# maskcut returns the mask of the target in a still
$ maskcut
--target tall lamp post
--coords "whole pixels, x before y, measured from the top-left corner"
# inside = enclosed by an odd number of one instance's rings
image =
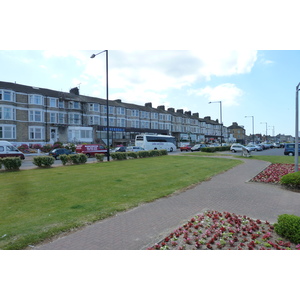
[[[266,137],[265,141],[267,141],[268,128],[267,130],[268,127],[267,122],[262,122],[259,124],[266,124]]]
[[[222,126],[223,128],[222,117],[222,101],[212,101],[208,103],[210,104],[215,103],[219,103],[220,105],[220,116],[221,130],[221,147],[222,145],[222,128],[223,130]]]
[[[295,124],[295,163],[294,161],[295,167],[295,172],[298,172],[298,168],[299,146],[299,116],[298,109],[299,111],[298,97],[298,93],[300,89],[300,82],[296,87],[296,107]]]
[[[253,145],[255,143],[254,136],[254,116],[245,116],[245,118],[251,117],[252,119],[252,129],[253,141]]]
[[[93,55],[89,58],[94,58],[98,55],[105,52],[106,54],[106,101],[107,119],[107,160],[110,161],[110,153],[109,136],[109,103],[108,98],[109,100],[108,83],[108,50],[104,50],[96,54],[91,54]]]

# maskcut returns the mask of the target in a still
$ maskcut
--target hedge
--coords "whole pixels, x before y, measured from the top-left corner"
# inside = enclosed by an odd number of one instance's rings
[[[280,181],[281,184],[289,188],[298,189],[300,189],[300,172],[293,172],[295,173],[290,173],[283,176],[282,177]]]
[[[19,157],[5,157],[7,158],[2,158],[1,161],[0,165],[3,165],[6,170],[19,170],[22,164],[21,158]]]
[[[87,162],[87,156],[84,154],[72,154],[68,155],[64,154],[65,155],[60,155],[59,157],[63,165],[66,165],[67,163],[72,164],[83,164]]]
[[[54,164],[55,159],[53,158],[55,157],[47,156],[37,156],[39,157],[34,157],[33,160],[33,164],[39,167],[49,167]]]
[[[285,238],[286,238],[293,243],[298,244],[300,244],[300,217],[294,215],[284,214],[278,216],[278,223],[275,223],[274,226],[276,233]]]

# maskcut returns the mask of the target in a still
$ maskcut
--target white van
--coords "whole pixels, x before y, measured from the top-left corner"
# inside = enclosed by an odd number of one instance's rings
[[[14,146],[9,142],[5,141],[0,141],[0,158],[7,157],[20,157],[21,159],[25,159],[25,158],[24,154],[20,151]]]

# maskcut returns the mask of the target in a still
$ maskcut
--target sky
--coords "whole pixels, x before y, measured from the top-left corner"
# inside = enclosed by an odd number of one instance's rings
[[[212,120],[220,119],[220,106],[218,102],[209,104],[209,102],[221,101],[223,125],[230,126],[234,121],[245,127],[247,134],[252,134],[252,123],[254,118],[254,132],[271,135],[283,134],[295,136],[295,88],[300,81],[300,50],[244,50],[204,49],[202,50],[108,50],[109,82],[109,100],[120,99],[124,102],[142,105],[151,101],[153,106],[165,105],[166,109],[170,107],[194,113],[198,112],[200,117],[211,116]],[[91,60],[90,55],[99,53],[103,49],[93,50],[65,50],[0,50],[0,80],[10,82],[67,92],[72,88],[78,86],[82,95],[106,98],[106,61],[105,52]]]

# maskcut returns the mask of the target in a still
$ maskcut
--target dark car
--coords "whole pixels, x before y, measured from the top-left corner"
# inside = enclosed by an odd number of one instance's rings
[[[114,152],[126,152],[126,147],[124,146],[119,147],[115,148]]]
[[[66,154],[67,155],[72,154],[76,154],[70,150],[69,150],[65,148],[58,148],[51,150],[49,153],[49,155],[53,157],[57,160],[58,160],[60,155]]]

